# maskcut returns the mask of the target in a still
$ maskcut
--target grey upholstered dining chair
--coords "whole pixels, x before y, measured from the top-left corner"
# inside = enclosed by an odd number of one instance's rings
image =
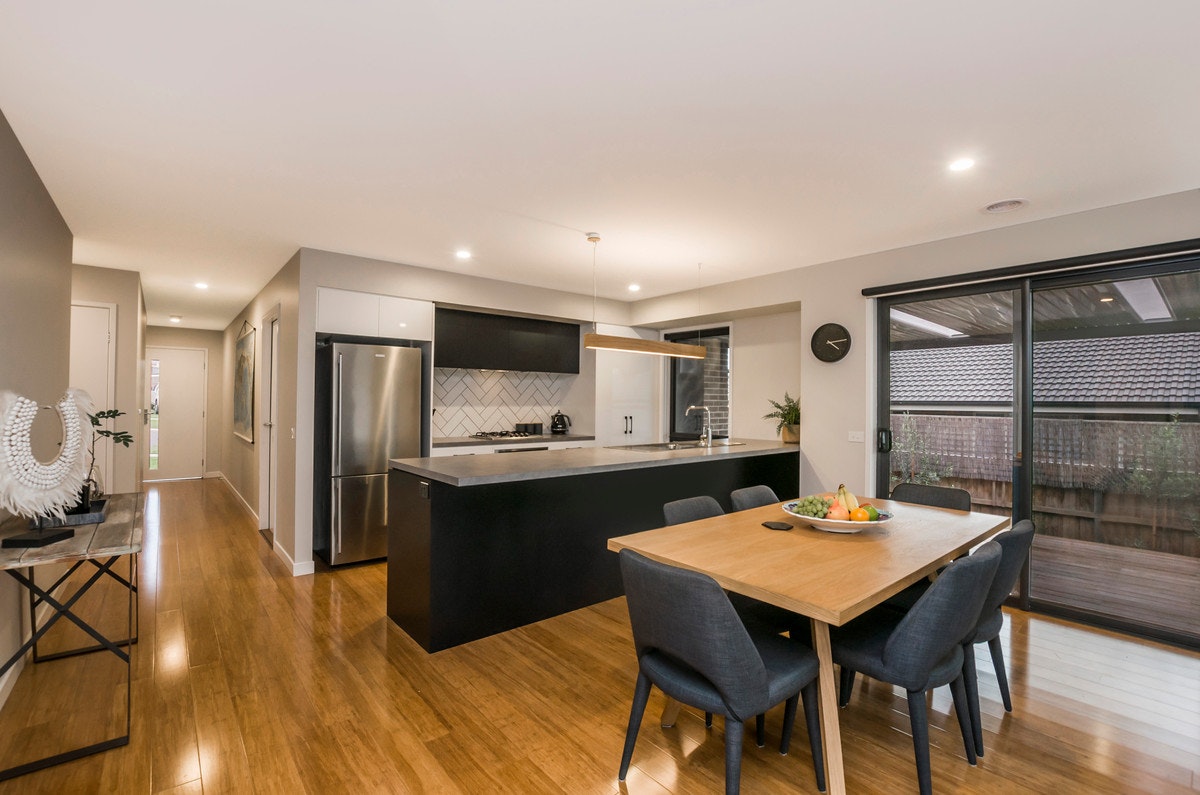
[[[951,562],[923,596],[906,614],[883,605],[831,631],[833,661],[841,666],[840,706],[847,705],[856,671],[906,689],[920,793],[931,793],[926,691],[950,683],[956,714],[968,760],[974,765],[976,757],[964,679],[964,642],[978,622],[985,598],[1000,563],[1001,547],[990,540],[969,556]]]
[[[891,499],[898,501],[966,511],[971,511],[971,497],[969,491],[959,488],[929,485],[905,482],[897,485],[892,491]]]
[[[724,511],[718,501],[710,496],[703,495],[676,500],[663,504],[664,521],[666,525],[673,525],[723,515]]]
[[[729,598],[743,621],[757,629],[778,633],[786,631],[796,631],[805,620],[790,611],[740,594],[730,593]],[[702,495],[664,503],[663,510],[665,524],[669,526],[712,517],[724,515],[724,509],[712,496]],[[706,715],[706,724],[711,726],[711,715]],[[759,745],[763,744],[760,728]]]
[[[818,790],[826,789],[817,706],[818,657],[808,647],[777,634],[753,632],[744,625],[718,583],[707,575],[653,561],[630,550],[621,550],[619,557],[639,668],[618,778],[625,781],[652,684],[677,701],[725,716],[725,790],[728,795],[739,791],[744,722],[751,716],[760,716],[778,703],[786,703],[780,754],[788,751],[798,701],[802,696]]]
[[[997,573],[987,596],[977,626],[964,641],[964,678],[976,752],[978,756],[984,755],[984,749],[978,692],[978,682],[974,644],[987,642],[1005,710],[1011,713],[1012,704],[1005,666],[1003,648],[999,637],[1003,622],[1002,606],[1013,589],[1027,559],[1035,531],[1033,523],[1029,520],[1021,520],[1008,531],[993,537],[1002,549],[1002,559]],[[910,610],[929,588],[929,581],[922,580],[887,600],[886,606],[902,611]]]
[[[768,485],[756,485],[735,490],[730,494],[733,511],[741,511],[764,506],[780,502],[774,491]]]
[[[1001,561],[985,600],[980,616],[974,630],[964,642],[964,677],[977,756],[982,756],[984,752],[978,693],[978,684],[974,650],[974,644],[987,642],[989,648],[1005,710],[1011,713],[1012,705],[1005,668],[1003,649],[999,637],[1004,620],[1002,606],[1014,587],[1028,557],[1035,531],[1033,521],[1023,520],[993,539],[1002,549]]]
[[[897,501],[965,511],[971,511],[971,495],[965,489],[904,482],[897,485],[892,491],[891,498]],[[920,581],[888,599],[887,604],[895,609],[908,610],[918,600],[928,586],[928,581]]]

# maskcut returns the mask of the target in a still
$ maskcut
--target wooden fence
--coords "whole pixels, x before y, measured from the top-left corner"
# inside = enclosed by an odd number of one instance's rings
[[[1200,424],[1179,422],[1138,422],[1089,419],[1036,419],[1034,429],[1034,512],[1039,534],[1200,558]],[[1012,420],[1006,417],[893,414],[892,482],[908,479],[961,487],[970,491],[976,507],[1005,515],[1012,505]]]

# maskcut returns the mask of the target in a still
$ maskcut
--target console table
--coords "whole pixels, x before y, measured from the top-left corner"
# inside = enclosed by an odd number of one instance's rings
[[[30,597],[31,635],[0,668],[2,677],[32,649],[34,664],[72,655],[108,651],[126,664],[126,716],[124,734],[0,770],[0,781],[129,743],[131,717],[132,668],[128,647],[136,641],[137,556],[142,547],[142,494],[137,494],[109,495],[104,520],[100,523],[75,527],[75,537],[37,548],[0,548],[0,568],[27,590]],[[122,639],[110,639],[74,612],[73,608],[88,591],[107,576],[112,578],[128,591],[128,634]],[[96,641],[95,645],[38,656],[37,644],[56,623],[64,617]],[[48,564],[69,564],[69,570],[48,587],[35,583],[34,570]],[[27,521],[15,516],[0,525],[0,538],[28,531]],[[112,568],[122,556],[131,556],[128,580]],[[37,607],[46,605],[50,610],[44,621],[37,620]],[[82,567],[86,576],[74,577]]]

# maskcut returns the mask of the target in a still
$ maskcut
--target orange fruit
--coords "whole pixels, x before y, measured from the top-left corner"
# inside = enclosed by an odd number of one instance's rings
[[[869,521],[870,517],[869,513],[865,508],[859,507],[849,512],[849,517],[851,521],[862,522]]]

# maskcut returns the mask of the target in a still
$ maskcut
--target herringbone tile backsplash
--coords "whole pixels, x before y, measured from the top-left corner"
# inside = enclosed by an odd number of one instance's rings
[[[436,410],[433,416],[433,437],[466,437],[478,431],[513,430],[516,423],[541,422],[548,434],[551,415],[559,409],[559,403],[572,375],[545,373],[434,368],[433,403]]]

